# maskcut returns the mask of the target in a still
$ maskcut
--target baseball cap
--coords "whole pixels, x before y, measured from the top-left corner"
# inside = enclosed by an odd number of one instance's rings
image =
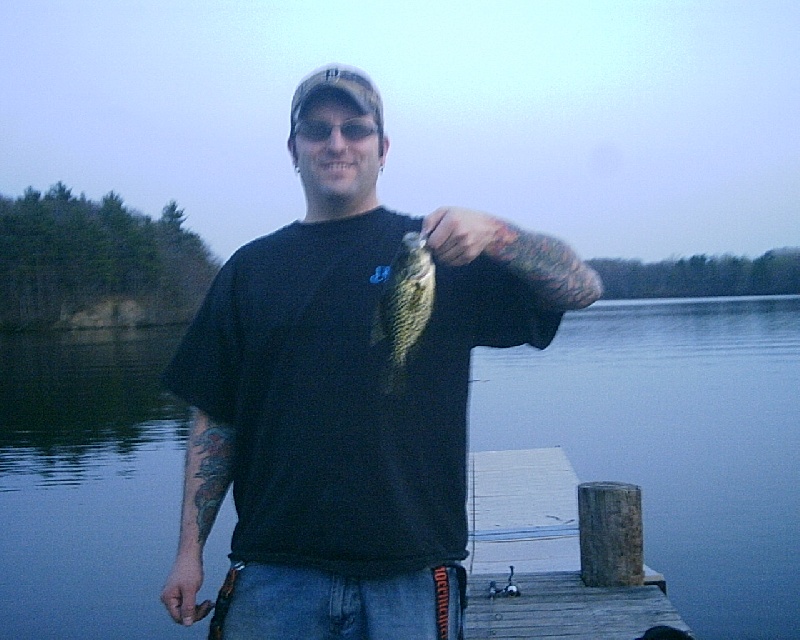
[[[293,135],[300,113],[310,98],[324,90],[336,90],[345,93],[364,113],[373,115],[380,131],[383,129],[383,107],[381,97],[376,87],[366,73],[354,67],[332,63],[313,72],[301,81],[294,94],[291,107],[291,128],[290,135]]]

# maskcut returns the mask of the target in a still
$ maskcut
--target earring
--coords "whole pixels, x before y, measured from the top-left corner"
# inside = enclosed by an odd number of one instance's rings
[[[300,173],[300,169],[298,165],[295,165],[294,168],[295,173],[298,174]]]

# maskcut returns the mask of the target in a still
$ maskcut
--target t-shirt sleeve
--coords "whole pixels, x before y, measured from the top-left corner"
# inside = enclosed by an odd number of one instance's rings
[[[553,340],[563,317],[563,312],[542,310],[538,305],[536,295],[530,286],[501,266],[484,258],[479,258],[475,263],[477,286],[474,290],[474,332],[475,346],[508,347],[527,344],[540,349],[547,347]]]
[[[230,261],[219,272],[198,312],[182,340],[171,362],[163,373],[162,381],[171,392],[219,421],[231,423],[235,416],[236,393],[241,367],[241,338],[238,323],[239,316],[235,291],[236,269]]]

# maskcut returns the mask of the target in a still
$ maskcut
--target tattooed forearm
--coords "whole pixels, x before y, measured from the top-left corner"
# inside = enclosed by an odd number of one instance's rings
[[[486,248],[487,255],[505,264],[516,273],[531,283],[539,295],[542,307],[553,310],[579,309],[590,305],[602,295],[602,283],[597,273],[581,261],[571,248],[558,239],[545,235],[523,231],[506,223],[502,223],[495,235],[494,239]]]
[[[200,482],[195,491],[194,504],[197,510],[198,541],[202,543],[207,539],[232,478],[231,472],[234,447],[234,430],[226,425],[214,422],[209,417],[207,428],[193,435],[190,445],[198,459],[198,467],[194,477]]]

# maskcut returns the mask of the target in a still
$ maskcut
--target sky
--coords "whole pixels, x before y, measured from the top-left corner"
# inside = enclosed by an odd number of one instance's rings
[[[795,0],[534,1],[402,0],[395,2],[223,0],[3,0],[0,4],[0,195],[17,198],[29,187],[45,192],[58,181],[95,202],[114,190],[128,207],[157,219],[166,203],[174,199],[187,217],[185,226],[201,235],[216,255],[226,260],[240,245],[303,217],[306,204],[286,148],[291,97],[298,82],[314,69],[333,61],[363,68],[380,87],[391,146],[379,185],[380,200],[390,208],[420,216],[446,204],[484,210],[530,230],[548,233],[568,241],[583,257],[658,260],[702,254],[757,257],[770,249],[800,245],[800,3]]]

